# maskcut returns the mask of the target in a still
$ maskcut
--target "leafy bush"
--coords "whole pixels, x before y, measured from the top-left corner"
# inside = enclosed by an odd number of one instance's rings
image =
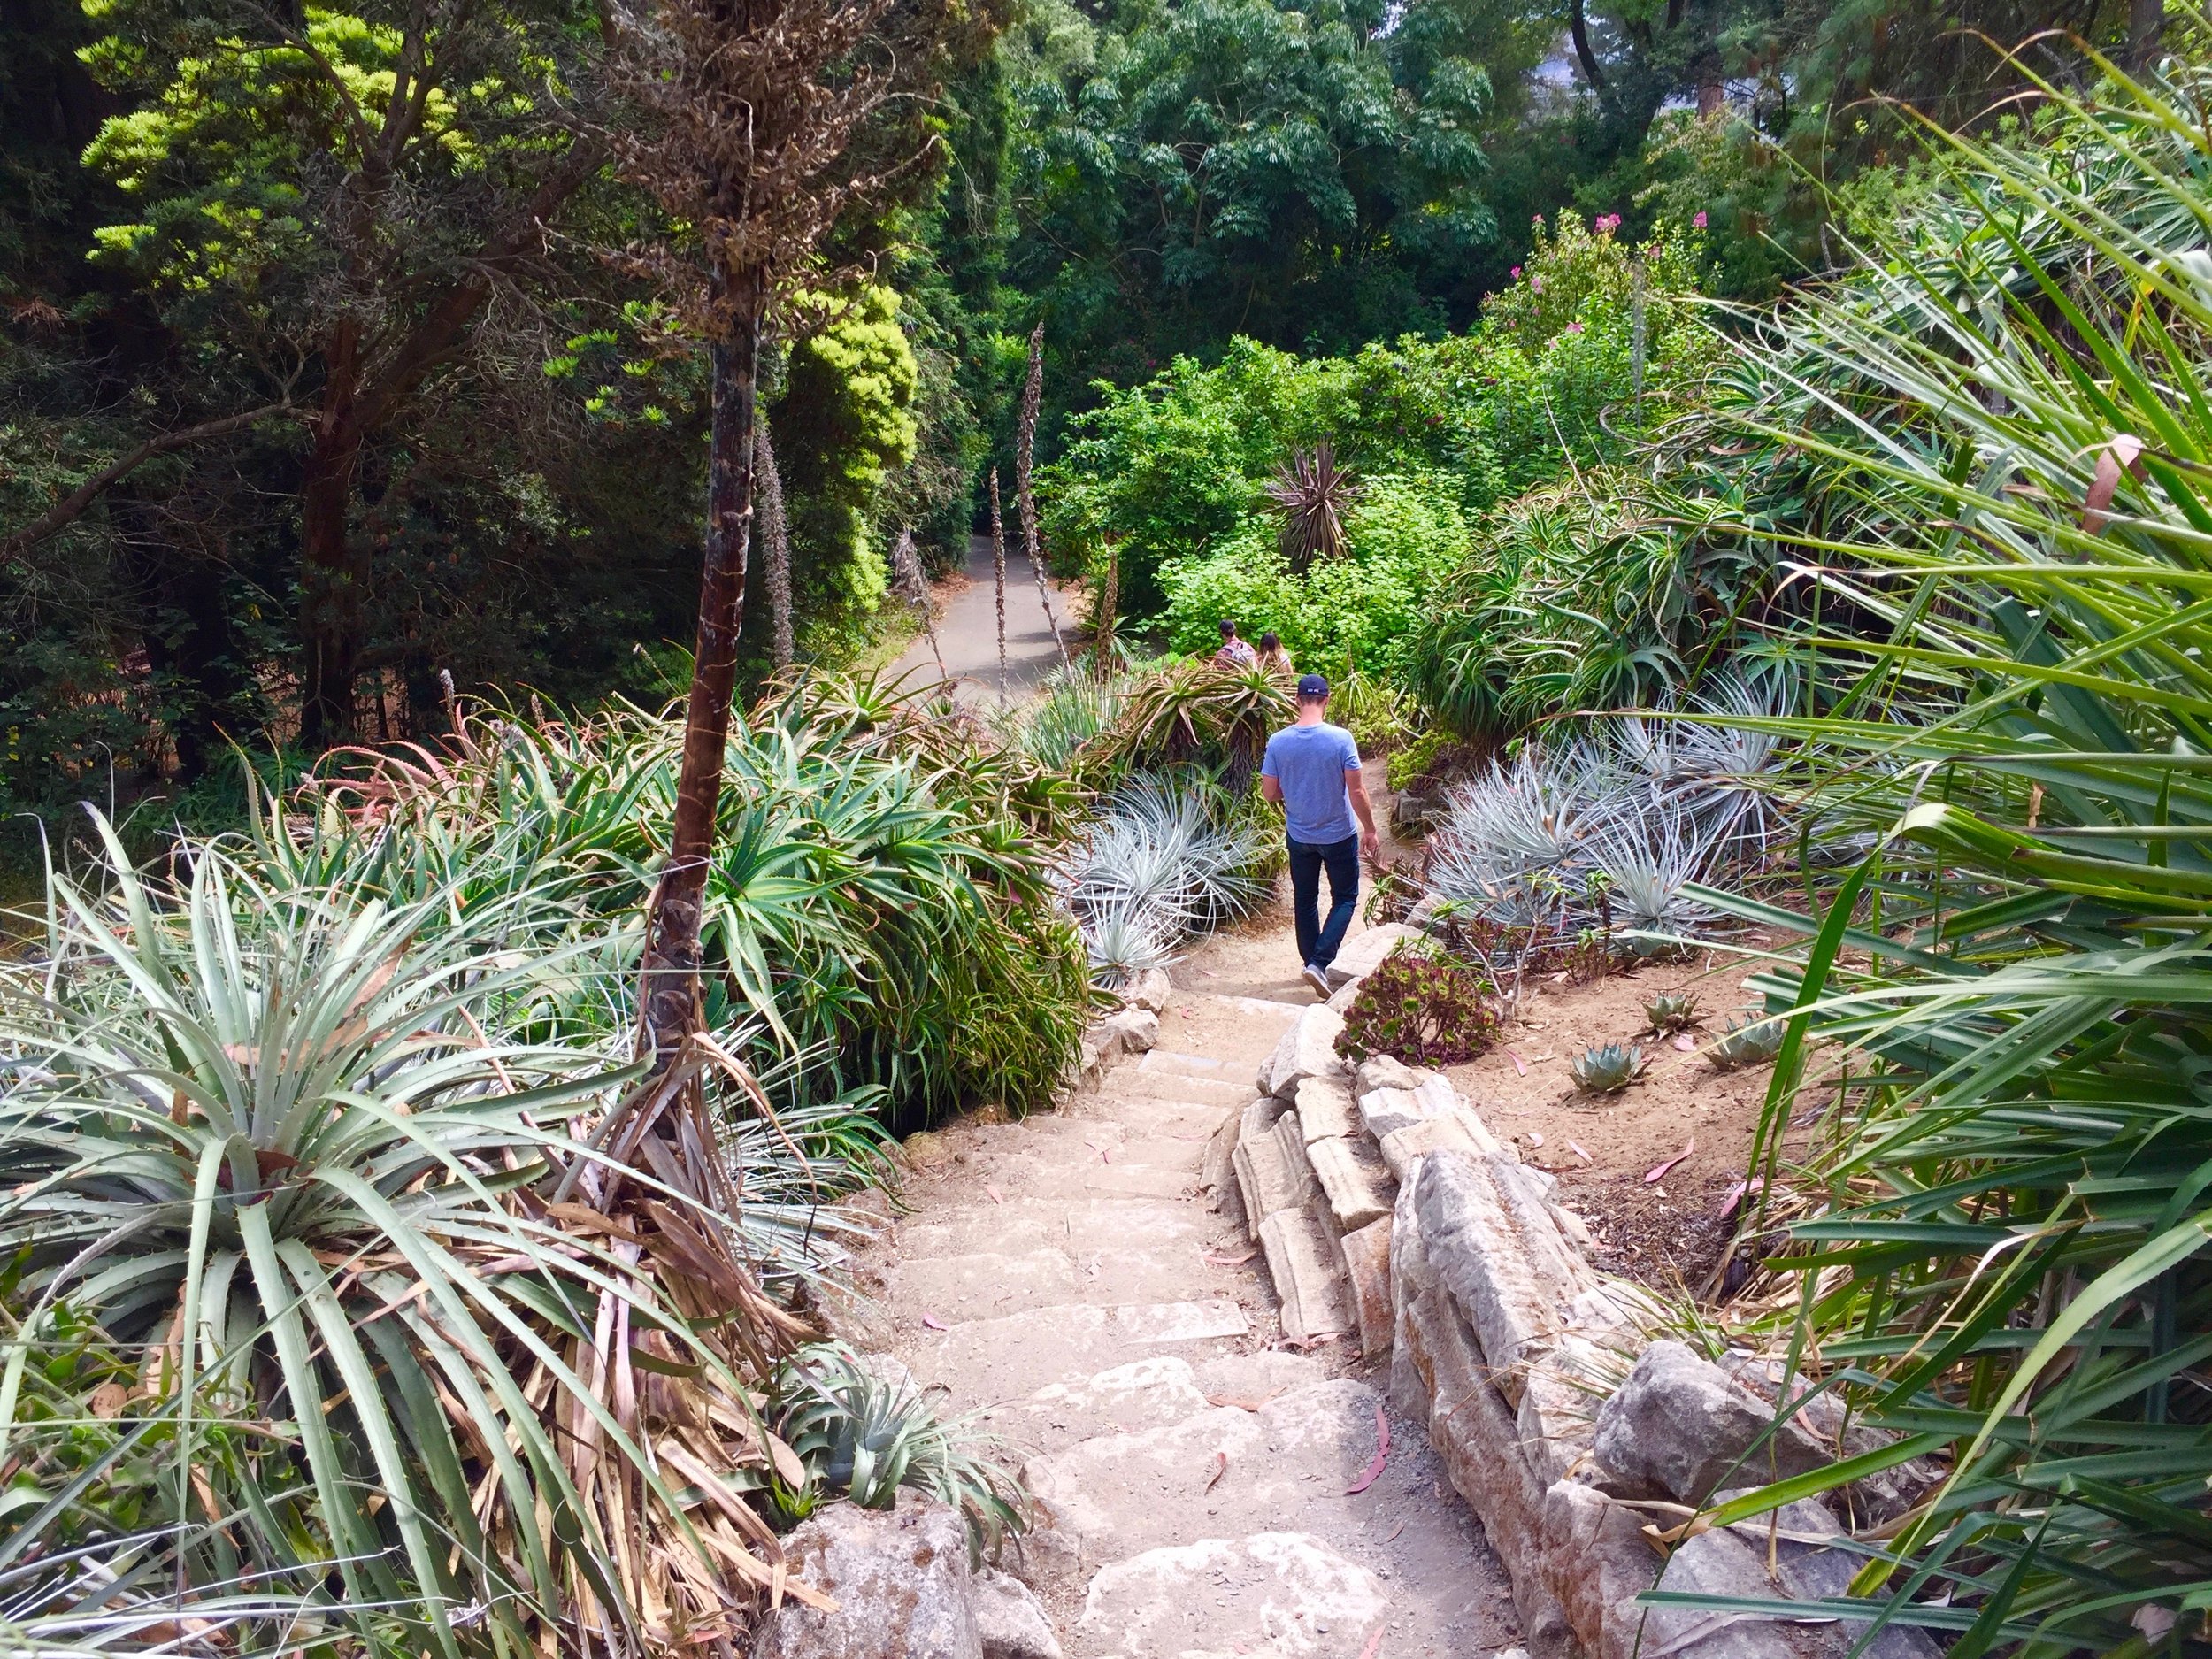
[[[1273,629],[1301,669],[1340,675],[1351,669],[1387,680],[1402,670],[1412,641],[1437,589],[1464,557],[1468,533],[1448,483],[1438,479],[1387,475],[1368,479],[1347,518],[1347,554],[1293,574],[1279,547],[1277,525],[1265,515],[1248,515],[1217,552],[1169,562],[1160,572],[1170,648],[1181,652],[1207,652],[1218,643],[1217,623],[1224,617],[1236,618],[1248,639]]]
[[[1402,941],[1361,984],[1345,1014],[1345,1028],[1337,1040],[1336,1052],[1356,1062],[1378,1055],[1390,1055],[1407,1061],[1436,1065],[1459,1064],[1486,1051],[1494,1042],[1502,1023],[1492,982],[1473,968],[1426,945]]]
[[[1775,1194],[1791,1113],[1818,1098],[1830,1136],[1811,1159],[1817,1208],[1778,1260],[1793,1354],[1893,1442],[1870,1459],[1940,1458],[1947,1473],[1859,1572],[1852,1589],[1899,1621],[1962,1632],[1960,1652],[2150,1654],[2199,1646],[2212,1576],[2205,1506],[2205,1363],[2212,1296],[2211,1124],[2203,1105],[2212,808],[2202,756],[2212,735],[2212,637],[2200,601],[2212,427],[2200,389],[2212,370],[2212,265],[2203,250],[2205,180],[2212,173],[2212,81],[2193,52],[2152,88],[2108,80],[2087,97],[2054,88],[2029,131],[1930,138],[1929,189],[1836,281],[1803,294],[1747,334],[1700,447],[1728,455],[1737,523],[1798,560],[1817,612],[1784,636],[1808,687],[1801,715],[1760,725],[1799,740],[1811,849],[1839,845],[1856,864],[1841,880],[1815,866],[1819,902],[1805,916],[1717,893],[1697,896],[1809,937],[1800,968],[1757,981],[1781,1040],[1753,1171]],[[1722,1525],[1853,1479],[1864,1458],[1718,1507]]]

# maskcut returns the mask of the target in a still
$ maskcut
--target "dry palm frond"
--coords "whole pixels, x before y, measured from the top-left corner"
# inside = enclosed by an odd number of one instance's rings
[[[1286,515],[1281,533],[1281,549],[1294,570],[1303,571],[1315,561],[1339,557],[1345,549],[1344,518],[1360,491],[1355,473],[1337,462],[1333,444],[1325,439],[1310,451],[1297,451],[1265,488],[1265,493]]]

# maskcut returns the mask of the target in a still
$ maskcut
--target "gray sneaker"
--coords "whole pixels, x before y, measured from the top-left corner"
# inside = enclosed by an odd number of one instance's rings
[[[1309,963],[1302,969],[1303,977],[1317,995],[1325,1001],[1332,995],[1332,988],[1326,972],[1318,965]]]

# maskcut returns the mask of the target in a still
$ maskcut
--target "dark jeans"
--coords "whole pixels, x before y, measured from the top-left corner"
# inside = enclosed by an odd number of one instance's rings
[[[1337,955],[1356,907],[1359,883],[1358,836],[1355,833],[1332,844],[1314,845],[1286,838],[1293,889],[1296,939],[1302,963],[1326,969]],[[1318,915],[1319,877],[1325,864],[1329,876],[1332,906],[1325,925]]]

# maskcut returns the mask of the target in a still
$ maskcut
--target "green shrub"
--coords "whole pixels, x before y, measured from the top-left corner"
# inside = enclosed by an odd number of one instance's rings
[[[1378,1055],[1389,1055],[1409,1062],[1440,1065],[1464,1062],[1487,1050],[1494,1042],[1502,1023],[1493,985],[1477,969],[1425,943],[1401,942],[1361,984],[1345,1014],[1345,1028],[1337,1040],[1336,1052],[1356,1062]]]
[[[1347,518],[1347,555],[1317,563],[1302,576],[1291,573],[1277,544],[1277,520],[1268,515],[1248,515],[1218,552],[1168,564],[1161,572],[1171,649],[1193,653],[1210,650],[1218,643],[1217,623],[1224,616],[1236,619],[1248,640],[1270,628],[1279,634],[1297,666],[1340,677],[1351,669],[1386,681],[1403,672],[1416,632],[1440,587],[1465,556],[1467,528],[1448,481],[1431,476],[1386,475],[1367,479]]]

